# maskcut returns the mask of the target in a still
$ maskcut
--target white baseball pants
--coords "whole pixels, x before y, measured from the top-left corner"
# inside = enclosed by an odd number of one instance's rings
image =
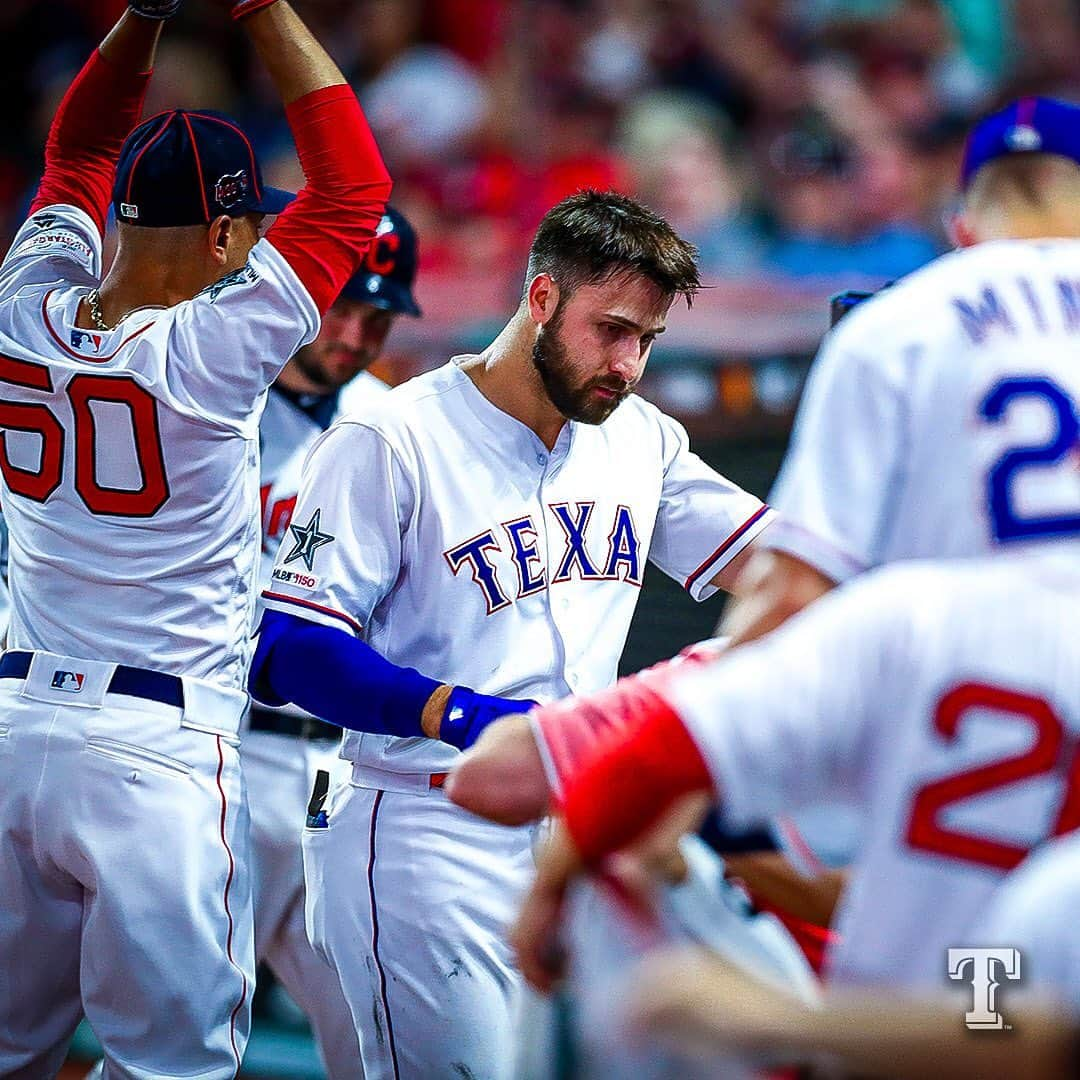
[[[303,837],[309,937],[337,972],[358,1032],[366,1080],[430,1080],[435,1077],[512,1080],[515,1032],[522,982],[513,965],[506,935],[534,869],[529,829],[508,829],[481,820],[453,805],[439,789],[427,789],[426,778],[399,777],[403,790],[381,790],[346,782],[331,793],[327,828],[306,829]]]
[[[105,1080],[161,1080],[184,1077],[224,1080],[235,1076],[246,1044],[254,971],[248,862],[248,819],[235,736],[187,727],[180,708],[105,691],[113,666],[52,657],[24,679],[0,679],[0,1076],[22,1080],[42,1080],[60,1069],[71,1036],[83,1010],[105,1050]],[[69,689],[52,689],[57,666],[89,673],[76,704]]]
[[[358,1080],[362,1075],[357,1034],[336,973],[309,945],[304,918],[304,890],[301,841],[307,805],[316,770],[323,767],[335,777],[348,776],[351,767],[337,756],[337,748],[281,734],[249,732],[243,736],[242,756],[251,817],[252,870],[256,961],[266,963],[310,1021],[329,1080]]]

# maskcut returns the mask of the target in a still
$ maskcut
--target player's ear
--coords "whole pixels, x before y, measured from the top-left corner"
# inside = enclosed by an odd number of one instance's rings
[[[545,325],[554,314],[558,306],[559,300],[559,286],[548,273],[540,273],[530,282],[527,293],[527,302],[531,319],[538,325]]]
[[[227,215],[221,215],[213,220],[208,227],[207,243],[211,260],[216,263],[223,266],[228,262],[230,243],[233,237],[234,225],[233,219]]]
[[[960,210],[949,218],[946,223],[948,238],[954,248],[964,248],[972,246],[980,241],[973,221],[964,210]]]

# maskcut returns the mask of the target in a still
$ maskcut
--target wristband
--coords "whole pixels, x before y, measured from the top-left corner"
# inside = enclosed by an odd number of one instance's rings
[[[671,660],[663,661],[587,698],[567,698],[540,708],[533,719],[533,728],[553,794],[560,797],[564,787],[601,740],[609,739],[613,730],[631,731],[644,715],[640,705],[649,699],[635,692],[634,687],[645,687],[661,692],[673,675],[690,667],[711,663],[720,656],[727,644],[727,638],[715,638],[688,647]]]
[[[145,18],[161,21],[173,17],[179,9],[181,0],[129,0],[129,8],[137,14]]]
[[[629,700],[629,706],[641,719],[632,731],[615,729],[613,736],[596,744],[590,758],[567,784],[561,805],[564,821],[583,862],[595,866],[602,858],[632,842],[649,829],[678,797],[698,790],[712,790],[712,779],[700,751],[680,717],[662,696],[640,682],[628,680],[616,685]]]
[[[238,21],[246,18],[277,2],[277,0],[242,0],[234,5],[231,12],[232,19]]]
[[[448,697],[441,722],[439,738],[463,751],[474,744],[484,729],[495,720],[511,714],[531,711],[537,705],[536,701],[509,699],[481,694],[466,687],[455,686]]]

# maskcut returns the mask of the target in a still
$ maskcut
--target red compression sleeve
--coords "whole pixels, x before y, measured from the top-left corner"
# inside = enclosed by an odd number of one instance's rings
[[[568,783],[561,807],[566,825],[585,863],[593,864],[637,839],[682,795],[713,789],[712,779],[701,754],[685,725],[659,693],[640,682],[629,681],[614,688],[632,695],[634,700],[626,704],[627,711],[643,718],[628,733],[625,729],[598,743],[594,756]]]
[[[341,84],[309,93],[287,107],[286,112],[307,182],[296,199],[275,221],[266,237],[297,273],[323,315],[335,301],[344,285],[356,271],[382,217],[392,185],[373,136],[352,89]]]
[[[114,65],[96,49],[66,93],[52,122],[46,144],[44,175],[30,207],[31,214],[48,205],[69,204],[84,209],[103,234],[113,183],[116,163],[125,138],[139,121],[151,72],[132,73]]]

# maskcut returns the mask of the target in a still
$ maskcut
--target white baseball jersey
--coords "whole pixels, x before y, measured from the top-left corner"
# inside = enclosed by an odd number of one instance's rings
[[[715,592],[710,579],[766,526],[772,511],[712,470],[691,452],[682,427],[639,398],[631,397],[601,426],[567,423],[550,452],[532,431],[490,403],[455,361],[393,390],[359,416],[345,417],[317,442],[309,457],[291,531],[296,542],[282,545],[266,605],[355,633],[395,664],[413,667],[434,679],[491,694],[544,701],[606,687],[613,681],[648,559],[700,599]],[[343,742],[342,756],[369,767],[397,773],[445,772],[459,752],[441,741],[349,732]]]
[[[136,665],[210,681],[231,691],[244,688],[258,546],[257,427],[266,389],[288,357],[318,333],[319,311],[293,271],[267,240],[256,244],[246,265],[192,299],[167,309],[139,308],[109,332],[75,327],[78,303],[101,276],[101,239],[88,216],[71,206],[53,206],[35,214],[22,226],[0,270],[0,397],[2,504],[10,532],[11,647]]]
[[[315,1035],[327,1078],[353,1078],[360,1071],[357,1037],[350,1012],[336,979],[311,949],[304,925],[304,893],[300,849],[300,829],[316,772],[326,768],[334,777],[348,766],[336,757],[336,744],[322,740],[308,741],[255,730],[245,733],[242,754],[250,814],[252,891],[254,904],[256,960],[269,966],[276,978],[305,1012]],[[385,383],[363,372],[336,395],[306,399],[283,391],[278,383],[271,388],[259,427],[263,516],[263,544],[261,584],[268,585],[275,555],[284,538],[290,538],[289,526],[299,487],[302,463],[311,445],[341,410],[389,390]],[[303,717],[309,714],[293,704],[274,711]]]
[[[299,490],[303,463],[312,445],[328,426],[310,415],[283,394],[271,389],[259,426],[260,448],[260,489],[263,530],[263,563],[259,585],[269,587],[273,565],[279,546],[286,537]],[[357,410],[389,390],[386,384],[368,372],[361,372],[340,390],[329,421]]]
[[[995,895],[988,910],[962,944],[1019,949],[1021,957],[1021,987],[1027,992],[1056,1000],[1080,1018],[1080,933],[1075,915],[1080,905],[1080,833],[1074,833],[1041,849],[1008,878]]]
[[[1080,326],[1080,240],[989,242],[945,256],[855,309],[827,337],[811,371],[787,457],[769,501],[780,515],[765,544],[800,557],[835,581],[896,559],[973,556],[998,548],[1065,540],[1080,554],[1080,478],[1072,451],[1079,431],[1080,368],[1075,359]]]
[[[10,617],[10,593],[7,583],[8,576],[9,536],[6,522],[0,512],[0,642],[5,641]]]
[[[836,920],[841,940],[829,957],[829,973],[836,982],[888,982],[898,985],[941,984],[946,946],[966,944],[973,919],[1003,879],[1035,845],[1080,823],[1080,643],[1075,635],[1080,569],[1071,553],[1038,558],[1006,556],[952,563],[917,563],[887,568],[830,593],[766,638],[735,650],[708,669],[687,672],[672,689],[675,706],[703,750],[728,824],[742,827],[841,792],[863,808],[867,832]]]

